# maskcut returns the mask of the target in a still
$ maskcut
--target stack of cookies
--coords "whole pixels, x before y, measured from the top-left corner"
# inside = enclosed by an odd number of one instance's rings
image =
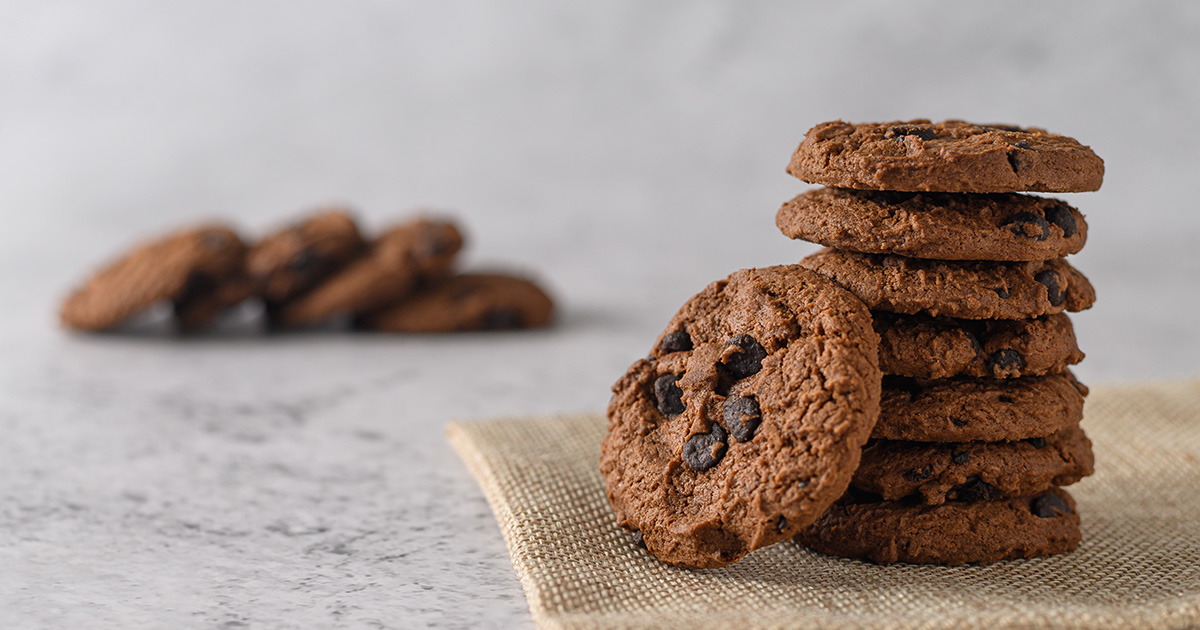
[[[535,328],[550,323],[554,303],[539,286],[524,278],[494,273],[456,273],[457,258],[464,241],[454,221],[417,215],[368,239],[346,209],[329,209],[309,215],[248,245],[230,225],[217,224],[184,230],[134,247],[93,275],[64,301],[60,314],[63,324],[78,331],[110,331],[159,304],[171,304],[177,329],[188,332],[210,327],[225,310],[251,299],[261,300],[271,329],[297,329],[350,320],[358,329],[418,333]]]
[[[1079,211],[1060,200],[1020,193],[1093,191],[1101,186],[1103,160],[1075,140],[1033,128],[918,120],[877,124],[822,123],[809,131],[787,170],[804,181],[829,186],[801,194],[780,208],[776,223],[785,235],[828,246],[800,263],[850,291],[869,306],[879,341],[878,361],[883,374],[880,414],[846,494],[795,540],[820,552],[880,562],[959,564],[1048,555],[1075,549],[1081,537],[1074,501],[1062,488],[1093,472],[1091,445],[1079,426],[1086,391],[1067,367],[1082,360],[1067,314],[1091,307],[1095,294],[1087,279],[1063,258],[1082,249],[1088,229]]]

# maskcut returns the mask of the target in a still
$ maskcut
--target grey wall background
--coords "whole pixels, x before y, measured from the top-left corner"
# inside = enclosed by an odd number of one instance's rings
[[[1196,371],[1200,344],[1189,315],[1197,309],[1200,221],[1192,187],[1200,158],[1200,5],[1188,2],[837,3],[281,2],[7,2],[0,6],[0,204],[9,220],[1,235],[3,277],[36,275],[44,281],[7,308],[33,311],[26,323],[46,327],[58,296],[90,266],[138,236],[213,215],[237,218],[251,234],[323,202],[350,201],[376,226],[417,206],[444,207],[460,215],[473,234],[472,256],[540,269],[570,305],[585,312],[636,311],[649,335],[686,296],[736,268],[795,260],[810,249],[780,237],[772,224],[777,205],[806,187],[782,171],[805,129],[818,121],[955,117],[1038,125],[1088,142],[1108,163],[1107,183],[1097,194],[1069,195],[1093,225],[1089,247],[1075,260],[1100,288],[1100,306],[1077,320],[1092,357],[1081,371],[1111,379]],[[1163,363],[1182,352],[1191,363]]]

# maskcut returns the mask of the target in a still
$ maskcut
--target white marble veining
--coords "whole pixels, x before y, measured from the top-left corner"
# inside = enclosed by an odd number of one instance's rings
[[[611,2],[569,6],[554,2],[210,2],[181,5],[135,0],[89,3],[16,0],[0,5],[0,466],[0,628],[530,627],[525,601],[487,504],[442,437],[447,421],[602,409],[610,386],[688,295],[736,268],[793,261],[814,248],[781,238],[773,225],[774,210],[804,187],[782,171],[805,128],[820,120],[952,117],[1042,125],[1089,142],[1108,162],[1106,184],[1100,193],[1068,196],[1089,217],[1090,245],[1072,261],[1095,282],[1100,302],[1074,319],[1087,360],[1076,372],[1088,383],[1199,376],[1200,220],[1192,184],[1200,164],[1200,13],[1194,4],[1161,1],[968,4],[871,2],[768,5]],[[264,336],[237,322],[212,335],[179,340],[163,334],[76,336],[58,330],[53,315],[61,294],[89,268],[138,236],[213,215],[231,217],[251,235],[328,199],[354,202],[373,228],[422,204],[453,209],[470,230],[469,267],[508,266],[537,272],[564,306],[559,326],[546,332],[408,338],[322,333]]]

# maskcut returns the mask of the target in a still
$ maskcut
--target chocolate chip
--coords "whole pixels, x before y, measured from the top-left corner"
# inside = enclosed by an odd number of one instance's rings
[[[638,547],[645,549],[647,548],[644,539],[644,534],[640,531],[635,531],[633,534],[633,540]]]
[[[1048,221],[1061,228],[1065,238],[1069,238],[1077,233],[1077,224],[1074,216],[1069,207],[1061,204],[1055,204],[1045,209],[1045,216]]]
[[[761,370],[761,363],[767,354],[764,348],[752,337],[746,334],[739,334],[732,338],[726,346],[727,350],[721,361],[726,371],[736,380],[752,376]],[[736,345],[737,349],[732,352],[727,351]]]
[[[1052,269],[1047,269],[1036,274],[1034,279],[1047,288],[1047,296],[1051,305],[1055,306],[1059,306],[1063,304],[1066,298],[1065,292],[1062,290],[1060,278],[1057,272]]]
[[[523,318],[521,313],[517,309],[507,308],[493,308],[485,311],[481,319],[481,328],[488,330],[507,330],[523,328]]]
[[[927,465],[920,468],[911,469],[903,473],[904,478],[911,481],[921,481],[929,478],[932,473],[932,468]]]
[[[1015,376],[1017,372],[1024,367],[1024,360],[1022,355],[1015,350],[1006,348],[995,351],[988,357],[987,364],[988,370],[994,377],[999,378],[1006,376]]]
[[[1002,394],[997,397],[998,401],[1003,403],[1010,404],[1016,403],[1014,399],[1010,396]]]
[[[885,134],[888,137],[903,139],[903,137],[911,135],[919,138],[924,141],[933,140],[937,138],[937,133],[933,128],[925,126],[891,126]]]
[[[313,273],[318,265],[319,261],[319,257],[309,248],[305,247],[300,250],[288,261],[287,266],[288,270],[297,274],[306,275]]]
[[[777,532],[781,533],[785,531],[787,527],[787,521],[786,517],[781,516],[778,520],[776,526]]]
[[[694,346],[691,338],[688,332],[682,328],[665,335],[661,344],[660,349],[661,354],[666,354],[683,351],[691,350]]]
[[[725,426],[734,439],[740,442],[747,442],[752,439],[761,421],[761,410],[754,397],[730,396],[725,400],[722,410],[722,414]]]
[[[683,413],[686,407],[682,399],[682,391],[677,384],[680,377],[672,373],[658,377],[654,384],[654,391],[658,410],[668,418],[673,418]]]
[[[1052,494],[1048,494],[1037,498],[1032,502],[1031,509],[1032,513],[1041,518],[1050,518],[1063,515],[1068,515],[1073,513],[1069,505],[1059,496]]]
[[[720,424],[712,423],[709,433],[702,433],[691,436],[685,443],[682,450],[682,457],[685,463],[697,471],[705,471],[718,464],[722,459],[726,451],[727,434]]]
[[[1001,299],[1008,299],[1010,295],[1009,291],[1003,288],[998,288],[994,290]]]
[[[955,499],[963,501],[972,502],[992,500],[1000,498],[1000,492],[993,486],[983,481],[977,476],[972,475],[963,483],[953,487],[947,495],[953,495]]]
[[[952,462],[959,465],[964,464],[968,462],[970,458],[969,452],[964,451],[962,452],[952,454]]]
[[[1046,446],[1046,441],[1044,437],[1036,437],[1025,440],[1025,441],[1036,449],[1040,450]]]
[[[1028,212],[1021,212],[1012,216],[1002,224],[1008,226],[1011,232],[1015,235],[1033,239],[1040,242],[1045,240],[1050,235],[1050,227],[1046,219],[1036,213]]]
[[[1014,173],[1018,172],[1023,167],[1023,163],[1020,158],[1019,151],[1013,149],[1009,149],[1006,154],[1010,167]]]
[[[959,427],[965,427],[968,423],[967,421],[956,418],[952,418],[951,421],[954,426]]]

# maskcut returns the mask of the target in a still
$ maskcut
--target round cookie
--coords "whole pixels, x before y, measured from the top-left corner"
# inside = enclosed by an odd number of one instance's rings
[[[1081,539],[1080,522],[1073,499],[1066,491],[1056,488],[1039,495],[983,502],[949,502],[935,506],[902,501],[858,502],[849,498],[835,504],[816,523],[794,538],[796,542],[819,552],[836,556],[866,559],[881,565],[899,562],[949,565],[986,564],[1008,559],[1041,557],[1075,550]]]
[[[647,549],[665,563],[694,568],[722,567],[751,551],[791,537],[818,516],[845,491],[878,411],[879,381],[875,337],[866,307],[849,293],[797,264],[739,271],[712,284],[686,302],[657,341],[650,358],[637,361],[617,383],[608,409],[609,429],[602,446],[601,467],[610,500],[621,526],[640,532]]]
[[[807,182],[853,189],[904,191],[935,191],[959,193],[1048,192],[1090,192],[1099,189],[1104,175],[1104,162],[1091,149],[1068,137],[1053,134],[1041,129],[999,125],[980,125],[951,120],[935,124],[923,119],[901,122],[851,124],[839,120],[820,124],[810,129],[792,157],[787,172]]]
[[[856,295],[873,309],[910,314],[922,312],[932,316],[943,316],[967,319],[1026,319],[1067,311],[1076,312],[1090,307],[1095,299],[1094,289],[1085,277],[1062,259],[1026,262],[950,261],[934,261],[891,255],[866,254],[825,248],[803,259],[801,264],[830,278]]]
[[[776,215],[776,224],[786,236],[857,252],[901,255],[918,258],[948,260],[1041,261],[1079,252],[1086,240],[1087,224],[1079,211],[1059,200],[1020,194],[965,194],[859,191],[835,188],[822,188],[803,193],[783,205]]]
[[[246,261],[247,273],[259,283],[262,297],[268,302],[277,303],[283,302],[308,290],[361,254],[366,248],[366,243],[361,235],[353,218],[345,210],[331,209],[312,215],[303,221],[264,237],[249,250]]]
[[[1044,438],[1007,442],[991,442],[939,443],[878,440],[869,443],[863,450],[861,462],[850,485],[861,490],[879,495],[883,500],[895,500],[917,495],[923,503],[934,505],[950,500],[979,501],[1037,494],[1053,487],[1070,485],[1093,473],[1093,455],[1090,441],[1077,425]]]
[[[898,314],[875,310],[873,314],[875,330],[880,336],[880,367],[884,374],[930,379],[942,379],[960,375],[982,378],[1013,378],[1061,372],[1085,358],[1077,345],[1072,323],[1067,315],[1060,313],[1034,319],[1012,320],[969,320]]]
[[[1064,373],[1004,380],[964,378],[929,381],[890,376],[884,377],[879,420],[872,433],[872,438],[929,442],[1001,441],[1045,437],[1075,425],[1081,421],[1087,388],[1074,379],[1074,375],[1068,371]]]
[[[246,246],[233,230],[223,225],[211,225],[179,232],[137,246],[93,275],[64,301],[60,311],[61,320],[66,326],[80,330],[99,331],[116,327],[131,316],[159,302],[183,300],[184,318],[180,320],[181,328],[190,329],[206,325],[238,292],[223,292],[215,305],[212,299],[207,299],[207,305],[201,307],[203,293],[213,294],[218,286],[242,282]]]
[[[442,332],[520,329],[542,327],[549,324],[553,311],[553,302],[542,289],[529,280],[501,274],[463,274],[430,284],[397,304],[362,318],[360,323],[363,328],[387,332],[433,333]]]
[[[274,320],[285,326],[300,326],[316,324],[335,316],[360,314],[380,309],[395,303],[414,291],[420,281],[438,279],[450,273],[463,242],[460,232],[452,222],[419,217],[390,230],[375,239],[366,255],[348,264],[306,293],[279,305],[272,314]]]

